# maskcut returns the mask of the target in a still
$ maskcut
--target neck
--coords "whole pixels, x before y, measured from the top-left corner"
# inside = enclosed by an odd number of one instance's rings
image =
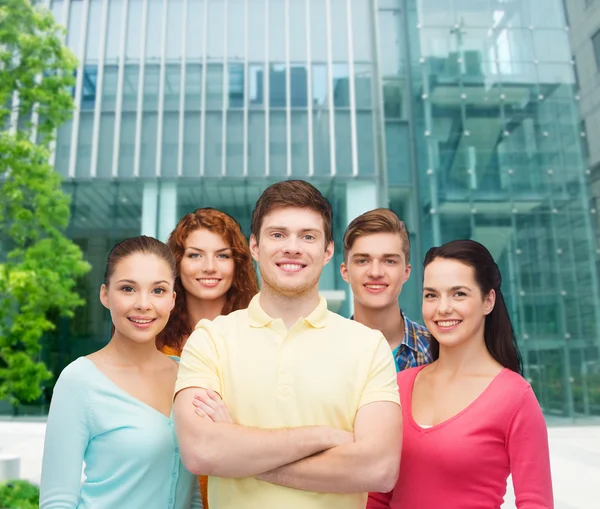
[[[125,365],[141,367],[145,365],[152,364],[158,357],[163,355],[156,347],[155,341],[149,341],[142,343],[138,343],[124,336],[117,331],[115,333],[106,347],[105,350],[108,354],[120,363]]]
[[[189,294],[186,295],[186,306],[187,310],[189,323],[193,330],[199,321],[203,319],[214,320],[217,316],[221,315],[226,301],[226,296],[224,295],[218,299],[210,300],[199,299]]]
[[[316,285],[302,294],[286,295],[276,291],[265,283],[261,289],[259,301],[261,307],[271,318],[281,319],[289,330],[297,321],[300,317],[306,317],[318,306],[319,302],[318,286]]]
[[[382,308],[369,308],[354,300],[354,319],[367,327],[378,330],[382,333],[388,342],[392,351],[401,344],[404,338],[404,321],[399,307],[397,303],[393,303],[389,306]]]
[[[463,375],[476,374],[488,371],[491,366],[498,367],[498,362],[491,355],[486,347],[483,335],[483,330],[476,338],[456,346],[445,347],[440,345],[439,357],[436,363],[436,369],[439,373],[443,373],[449,377]]]

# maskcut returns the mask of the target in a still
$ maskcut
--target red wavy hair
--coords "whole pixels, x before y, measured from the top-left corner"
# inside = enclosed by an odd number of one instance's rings
[[[200,229],[205,229],[222,236],[225,242],[231,249],[234,262],[234,276],[232,284],[226,295],[226,302],[221,314],[226,315],[234,311],[246,308],[252,298],[258,291],[257,275],[253,265],[248,243],[237,221],[227,214],[212,208],[201,208],[183,217],[171,234],[167,243],[175,258],[176,264],[176,276],[174,288],[177,294],[175,306],[166,327],[157,337],[157,348],[161,350],[166,347],[181,353],[183,341],[191,334],[193,328],[190,324],[186,304],[186,292],[182,284],[180,276],[180,266],[185,249],[185,240],[191,232]]]

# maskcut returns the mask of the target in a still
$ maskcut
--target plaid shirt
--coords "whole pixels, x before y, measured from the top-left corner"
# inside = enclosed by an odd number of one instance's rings
[[[430,349],[430,343],[431,335],[427,328],[407,318],[401,310],[401,312],[404,322],[404,338],[402,342],[393,352],[397,372],[413,367],[420,366],[432,362],[432,355]]]
[[[393,350],[393,354],[395,361],[397,372],[414,367],[420,366],[432,362],[432,355],[430,349],[430,343],[431,335],[427,328],[407,318],[401,310],[401,314],[404,321],[404,338],[399,346]],[[354,321],[354,314],[349,318]]]

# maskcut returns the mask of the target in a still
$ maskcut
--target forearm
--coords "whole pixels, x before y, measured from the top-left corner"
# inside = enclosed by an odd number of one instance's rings
[[[251,477],[309,456],[327,449],[335,445],[330,428],[319,426],[282,429],[266,429],[250,428],[228,423],[204,423],[201,432],[193,439],[187,441],[187,450],[182,449],[182,457],[189,470],[196,474],[230,478]]]
[[[334,493],[356,493],[373,491],[382,492],[387,492],[393,489],[397,479],[399,470],[399,454],[389,451],[379,451],[368,443],[355,442],[328,450],[322,453],[280,467],[256,477],[259,479],[276,484],[307,491]]]

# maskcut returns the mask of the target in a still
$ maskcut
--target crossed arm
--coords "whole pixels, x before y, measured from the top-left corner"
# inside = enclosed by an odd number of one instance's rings
[[[255,476],[333,447],[353,441],[352,433],[323,426],[314,426],[278,429],[263,429],[240,426],[232,422],[220,421],[214,422],[208,419],[199,419],[194,410],[194,393],[207,394],[206,390],[193,387],[181,390],[176,396],[174,407],[176,432],[178,437],[183,463],[191,473],[230,478]]]
[[[337,493],[347,493],[373,491],[384,492],[392,490],[398,478],[400,462],[402,427],[401,408],[395,403],[382,401],[366,404],[358,410],[355,422],[354,440],[334,447],[329,447],[319,454],[310,455],[287,462],[255,476],[259,479],[276,484],[307,491]],[[232,425],[226,407],[217,394],[211,391],[200,391],[193,402],[202,421]]]

